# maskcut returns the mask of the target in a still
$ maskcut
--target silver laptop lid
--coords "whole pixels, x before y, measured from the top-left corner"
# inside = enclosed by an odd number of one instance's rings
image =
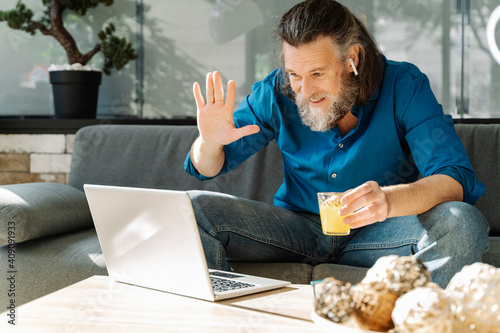
[[[85,184],[84,188],[88,201],[110,277],[117,281],[208,300],[215,300],[202,247],[190,199],[186,192],[109,186],[91,185]]]

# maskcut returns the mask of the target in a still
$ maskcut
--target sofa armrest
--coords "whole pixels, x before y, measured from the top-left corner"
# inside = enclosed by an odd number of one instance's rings
[[[0,186],[0,247],[7,244],[17,243],[48,235],[66,232],[92,226],[93,224],[87,201],[84,193],[70,186],[56,183],[26,183]]]

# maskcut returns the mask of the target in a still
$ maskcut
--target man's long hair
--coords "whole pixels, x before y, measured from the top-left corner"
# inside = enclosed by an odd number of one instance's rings
[[[295,48],[314,41],[319,37],[330,37],[336,50],[339,60],[343,62],[347,59],[349,49],[355,45],[359,45],[359,60],[357,68],[359,75],[354,78],[360,81],[360,89],[358,98],[356,102],[357,105],[365,105],[378,88],[382,74],[381,53],[374,39],[361,21],[357,18],[344,6],[333,0],[306,0],[296,5],[283,15],[276,30],[278,45],[282,48],[283,41]],[[294,94],[291,88],[288,75],[283,75],[283,81],[282,90],[285,95],[293,99]],[[282,49],[279,57],[283,59]]]

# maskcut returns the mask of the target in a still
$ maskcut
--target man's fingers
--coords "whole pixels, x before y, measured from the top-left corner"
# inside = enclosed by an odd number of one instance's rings
[[[340,210],[340,215],[346,215],[354,212],[362,208],[370,205],[383,199],[379,195],[383,193],[377,183],[373,181],[369,181],[351,190],[347,191],[341,199],[341,203],[345,207]]]
[[[211,72],[206,74],[206,104],[203,105],[209,105],[215,103],[224,103],[224,89],[221,76],[219,71]],[[226,100],[226,104],[233,106],[235,101],[236,95],[236,90],[235,85],[233,81],[228,81],[228,95]]]
[[[224,102],[224,92],[222,80],[220,73],[216,71],[213,74],[214,100],[215,102],[222,103]]]
[[[215,103],[214,102],[214,90],[213,75],[212,73],[208,73],[206,77],[206,101],[207,105]]]
[[[351,190],[347,191],[344,195],[341,200],[341,203],[344,205],[348,204],[369,193],[373,191],[373,186],[370,181],[365,183]]]
[[[205,106],[201,90],[200,86],[198,82],[195,82],[193,85],[193,93],[196,103],[197,109],[199,110]]]
[[[356,212],[351,215],[344,217],[344,223],[350,224],[351,228],[356,228],[378,222],[383,221],[387,218],[387,211],[385,206],[380,204],[375,204],[375,203],[356,211]]]
[[[257,125],[248,125],[241,128],[236,128],[233,133],[234,133],[233,137],[233,141],[235,141],[245,136],[251,135],[256,133],[260,131],[260,127]]]
[[[236,86],[234,81],[230,80],[227,85],[227,89],[226,102],[225,104],[230,106],[233,107],[236,97]]]

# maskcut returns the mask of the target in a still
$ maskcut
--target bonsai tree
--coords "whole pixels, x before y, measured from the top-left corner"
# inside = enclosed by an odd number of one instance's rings
[[[66,10],[70,10],[83,17],[89,8],[94,8],[101,4],[107,6],[111,6],[115,0],[41,0],[46,7],[40,20],[33,20],[33,11],[28,8],[19,0],[16,5],[15,9],[8,11],[0,11],[0,21],[5,21],[10,28],[24,31],[32,35],[38,31],[45,35],[54,37],[64,49],[68,58],[69,64],[79,63],[85,66],[97,53],[102,52],[104,56],[104,63],[103,72],[110,76],[112,69],[121,70],[128,62],[137,58],[137,55],[131,43],[124,38],[121,38],[115,34],[116,30],[115,26],[111,23],[98,33],[98,38],[101,40],[90,51],[84,54],[79,50],[75,40],[65,27],[63,19],[63,14]]]

